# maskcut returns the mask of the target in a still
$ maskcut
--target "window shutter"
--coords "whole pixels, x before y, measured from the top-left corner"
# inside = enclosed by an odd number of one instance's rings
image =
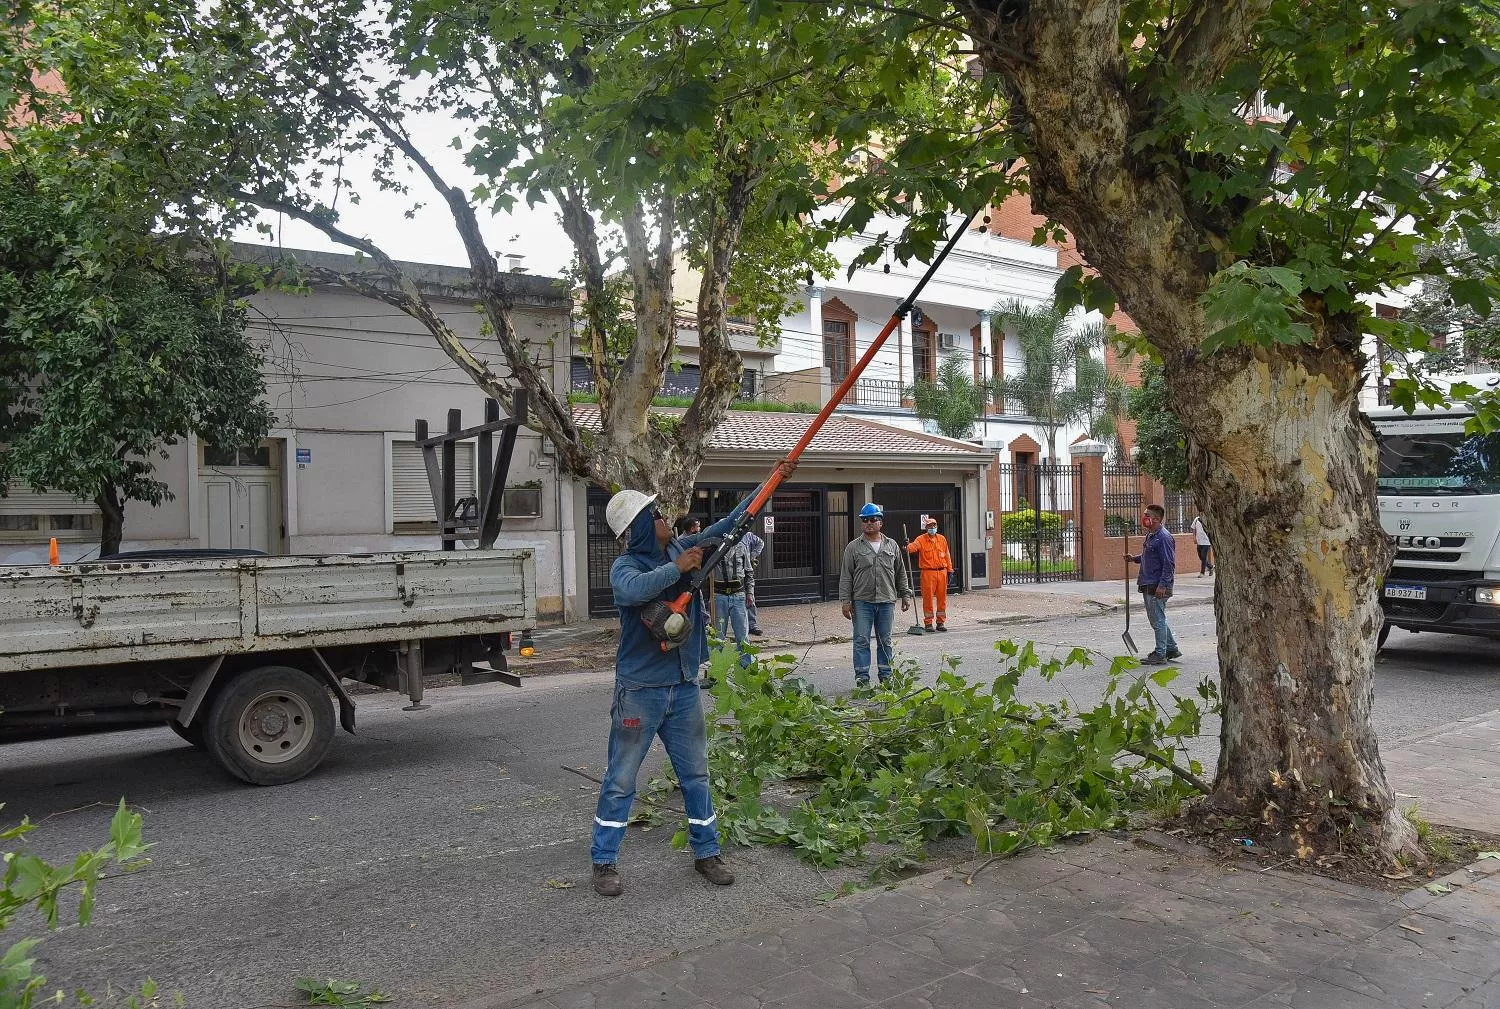
[[[396,525],[419,523],[435,528],[437,519],[421,450],[414,442],[392,442],[392,457],[393,520]],[[476,450],[473,442],[459,442],[456,447],[456,470],[455,485],[456,499],[476,495]]]
[[[59,514],[98,514],[99,510],[95,504],[65,493],[55,492],[38,493],[22,485],[12,484],[7,487],[7,495],[0,498],[0,515]]]

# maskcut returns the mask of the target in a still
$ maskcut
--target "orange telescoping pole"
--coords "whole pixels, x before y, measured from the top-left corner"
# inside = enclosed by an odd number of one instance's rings
[[[785,458],[777,463],[733,528],[694,574],[690,588],[668,605],[674,612],[685,612],[693,592],[701,586],[723,557],[745,534],[756,517],[796,465],[797,461],[894,330],[913,308],[917,298],[960,239],[969,229],[979,211],[970,214],[953,234],[905,299],[900,303],[875,339],[830,397]]]

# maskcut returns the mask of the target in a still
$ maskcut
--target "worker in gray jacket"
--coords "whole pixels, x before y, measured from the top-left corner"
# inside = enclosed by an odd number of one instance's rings
[[[877,665],[879,680],[884,685],[891,676],[893,657],[892,634],[895,602],[898,598],[903,612],[910,609],[912,597],[904,556],[895,541],[883,536],[883,507],[869,502],[859,512],[863,535],[846,545],[841,566],[839,595],[844,617],[853,620],[853,663],[857,687],[868,687],[870,668],[870,635],[873,629],[877,640]]]

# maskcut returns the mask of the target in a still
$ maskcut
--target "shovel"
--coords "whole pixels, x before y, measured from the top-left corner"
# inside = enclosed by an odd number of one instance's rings
[[[908,635],[922,635],[926,633],[917,611],[917,601],[914,597],[913,604],[913,611],[914,625],[907,631]],[[909,584],[919,589],[919,584],[913,580],[910,564],[911,552],[905,551],[905,561],[908,570]],[[902,528],[905,545],[909,547],[910,543],[907,528],[903,522]]]
[[[1138,648],[1131,634],[1130,627],[1131,605],[1131,589],[1129,575],[1129,563],[1127,559],[1125,566],[1124,584],[1125,590],[1125,628],[1121,639],[1132,656],[1138,655]],[[1129,536],[1126,532],[1125,539],[1125,553],[1129,555]]]

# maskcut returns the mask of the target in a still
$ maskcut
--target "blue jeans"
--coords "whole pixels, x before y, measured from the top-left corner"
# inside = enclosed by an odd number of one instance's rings
[[[1166,608],[1167,600],[1157,598],[1151,593],[1142,593],[1147,616],[1155,637],[1154,653],[1163,657],[1169,652],[1178,650],[1178,644],[1167,622]]]
[[[759,629],[757,605],[751,601],[747,606],[748,624],[751,629]]]
[[[696,681],[660,687],[634,687],[616,682],[608,747],[608,764],[594,819],[591,856],[596,865],[616,862],[634,801],[638,771],[655,737],[659,736],[678,778],[689,823],[689,844],[697,859],[719,854],[720,848],[708,778],[705,719],[701,703],[701,691]]]
[[[877,641],[877,663],[879,680],[883,683],[890,678],[893,658],[892,633],[895,606],[894,602],[873,602],[854,600],[853,605],[853,664],[857,684],[862,685],[869,683],[870,663],[870,636],[873,628]]]
[[[744,594],[721,594],[716,594],[715,601],[716,631],[721,639],[729,640],[726,631],[732,627],[735,642],[740,650],[740,664],[742,668],[748,666],[753,659],[745,649],[749,646],[746,598]]]

